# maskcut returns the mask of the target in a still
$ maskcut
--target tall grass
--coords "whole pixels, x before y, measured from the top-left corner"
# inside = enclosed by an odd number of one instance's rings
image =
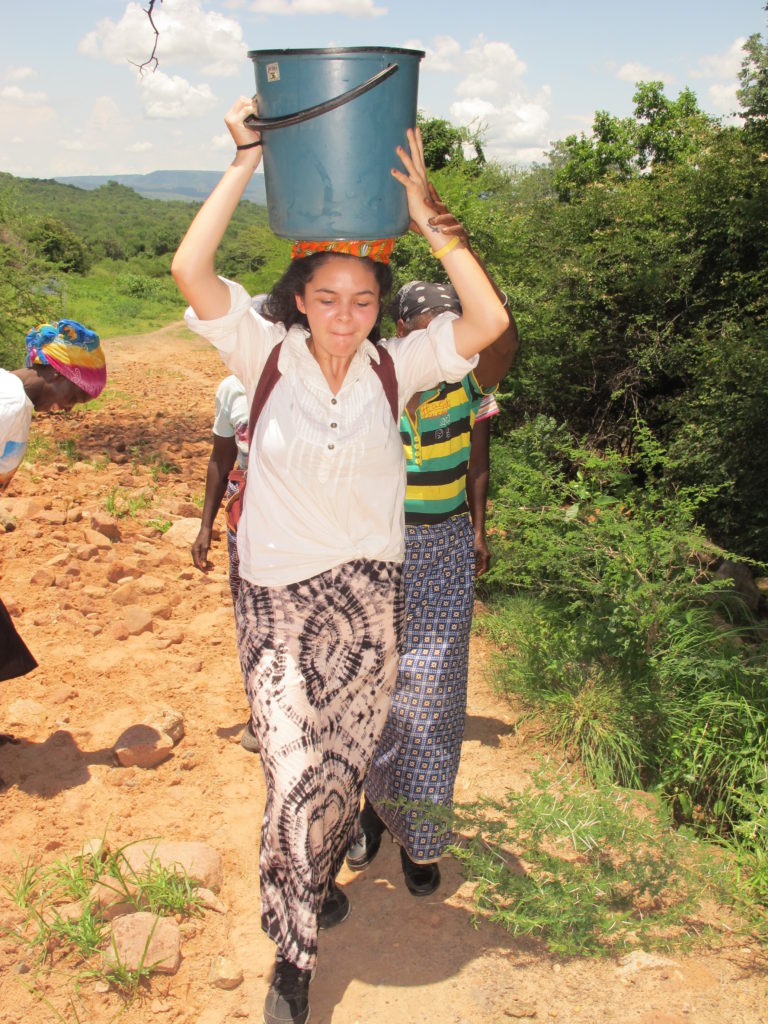
[[[492,546],[496,560],[484,583],[490,612],[479,624],[502,647],[495,678],[501,689],[519,694],[530,712],[543,717],[547,731],[581,761],[592,778],[655,789],[669,800],[676,818],[714,837],[728,837],[767,853],[765,822],[768,810],[768,648],[763,627],[711,571],[720,554],[697,527],[697,509],[704,496],[691,491],[669,491],[664,478],[665,455],[640,423],[637,452],[631,459],[614,453],[598,454],[572,442],[566,431],[543,417],[508,435],[493,452]]]

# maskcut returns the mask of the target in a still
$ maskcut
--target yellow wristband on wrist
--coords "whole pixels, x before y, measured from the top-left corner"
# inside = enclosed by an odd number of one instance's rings
[[[459,245],[460,240],[458,236],[453,236],[447,243],[437,250],[432,252],[433,258],[440,259]]]

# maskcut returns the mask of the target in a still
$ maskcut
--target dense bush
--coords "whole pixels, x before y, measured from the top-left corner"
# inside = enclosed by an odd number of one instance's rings
[[[759,821],[768,811],[768,683],[766,634],[733,591],[711,575],[720,555],[696,523],[697,508],[704,497],[698,490],[671,487],[665,475],[666,456],[641,423],[636,427],[637,451],[631,459],[574,445],[565,429],[542,417],[503,437],[494,447],[492,541],[495,559],[485,584],[493,614],[485,626],[506,652],[498,673],[501,686],[524,696],[531,708],[544,715],[551,733],[571,748],[596,779],[606,777],[630,787],[657,787],[672,799],[678,817],[721,833],[742,827],[757,808]]]

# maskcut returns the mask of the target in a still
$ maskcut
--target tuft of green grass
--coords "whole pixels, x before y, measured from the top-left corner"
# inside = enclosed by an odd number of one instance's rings
[[[130,448],[132,465],[135,471],[139,466],[147,466],[154,480],[158,480],[161,476],[181,473],[181,468],[161,452],[147,450],[149,442],[145,440],[140,440]]]
[[[92,904],[85,902],[80,916],[76,918],[62,917],[54,908],[51,912],[48,927],[50,936],[47,945],[50,950],[52,941],[80,959],[84,963],[89,963],[105,941],[108,929],[100,913]]]
[[[161,519],[147,519],[147,525],[155,528],[162,534],[166,533],[173,523],[169,520]]]
[[[635,949],[681,949],[705,938],[714,941],[715,933],[698,917],[701,901],[706,892],[722,896],[729,865],[703,856],[700,844],[691,836],[675,830],[667,806],[650,796],[605,785],[590,788],[563,769],[544,764],[533,776],[531,784],[521,793],[508,792],[502,800],[484,800],[454,807],[454,826],[463,836],[450,850],[462,864],[466,877],[476,883],[474,895],[478,919],[487,918],[514,934],[538,937],[551,952],[565,955],[604,956]]]
[[[92,411],[97,410],[106,405],[117,403],[121,404],[127,408],[135,407],[137,401],[133,396],[126,392],[107,386],[96,398],[89,401],[86,407]]]
[[[2,892],[26,915],[19,927],[6,929],[7,935],[27,950],[36,962],[38,971],[66,968],[72,970],[75,989],[85,979],[106,981],[128,1002],[150,978],[157,965],[146,962],[151,933],[139,966],[135,970],[120,961],[110,930],[97,899],[91,896],[95,883],[112,890],[137,909],[147,910],[158,916],[199,916],[202,911],[196,891],[198,885],[181,872],[163,866],[153,857],[142,872],[132,870],[124,847],[111,851],[103,838],[99,849],[71,858],[62,858],[47,866],[29,860],[19,866],[19,871],[2,882]],[[32,987],[31,991],[47,1002],[43,993]],[[55,1011],[60,1020],[65,1018]]]
[[[134,494],[116,484],[106,498],[105,507],[109,514],[117,518],[123,518],[127,516],[134,518],[137,512],[148,507],[152,504],[153,497],[144,490]]]
[[[70,469],[75,462],[81,461],[82,456],[77,447],[76,441],[72,438],[56,441],[56,448],[58,453],[64,457]]]
[[[27,449],[25,459],[29,462],[48,462],[53,460],[55,456],[53,440],[48,436],[40,433],[33,428],[28,439]]]
[[[2,882],[2,890],[6,895],[18,908],[23,910],[29,906],[39,892],[43,883],[44,875],[42,866],[34,863],[29,859],[22,865],[17,853],[16,856],[20,866],[17,873]]]
[[[146,958],[150,942],[154,931],[154,927],[149,935],[140,960],[136,968],[130,968],[120,960],[114,941],[112,939],[112,954],[107,966],[97,975],[108,983],[128,1002],[134,999],[142,985],[147,983],[151,977],[154,965],[147,965]]]
[[[181,474],[181,470],[180,466],[160,453],[156,453],[150,461],[150,471],[154,480],[158,480],[161,475]]]

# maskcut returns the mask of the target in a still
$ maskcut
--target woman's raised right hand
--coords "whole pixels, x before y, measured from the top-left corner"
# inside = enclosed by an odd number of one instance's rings
[[[248,127],[244,122],[247,117],[253,115],[258,115],[258,105],[255,98],[240,96],[227,113],[224,119],[236,146],[248,146],[253,143],[261,141],[261,132]],[[262,151],[261,145],[238,151],[242,153],[251,153],[257,157],[256,166],[260,162]]]

